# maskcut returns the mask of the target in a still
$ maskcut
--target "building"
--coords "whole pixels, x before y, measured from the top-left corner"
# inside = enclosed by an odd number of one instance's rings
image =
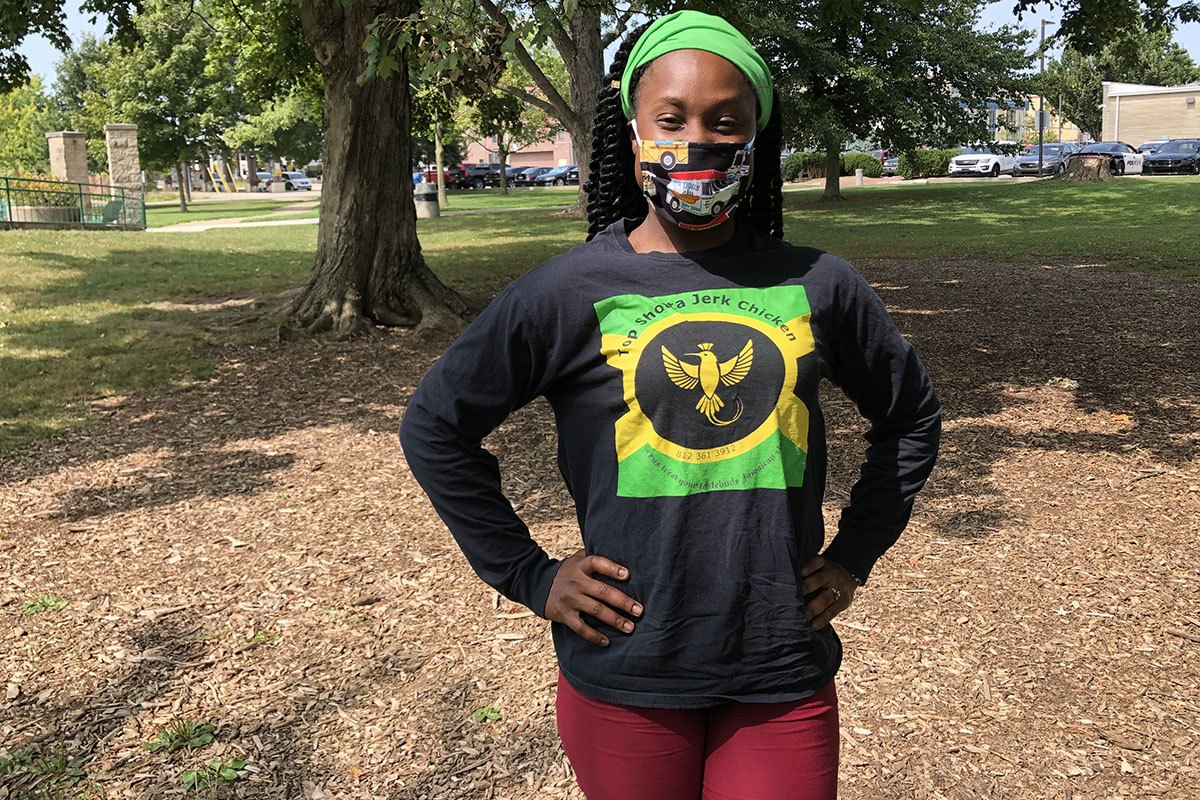
[[[565,131],[560,131],[550,139],[537,142],[522,148],[515,148],[509,153],[508,166],[540,166],[553,167],[579,163],[574,156],[571,135]],[[494,136],[484,142],[470,142],[464,155],[467,163],[495,162],[500,159]]]
[[[1177,86],[1159,86],[1112,82],[1103,82],[1102,140],[1107,141],[1124,141],[1136,147],[1145,142],[1159,139],[1200,138],[1200,110],[1196,101],[1200,94],[1200,82]]]

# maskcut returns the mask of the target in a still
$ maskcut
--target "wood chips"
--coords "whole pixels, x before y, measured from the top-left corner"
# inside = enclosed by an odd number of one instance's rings
[[[557,738],[553,713],[556,667],[547,624],[479,583],[406,469],[394,432],[413,388],[445,344],[396,330],[375,343],[293,342],[233,350],[211,381],[168,393],[97,401],[94,423],[0,465],[0,758],[27,748],[84,757],[86,773],[114,798],[182,797],[181,772],[214,758],[243,758],[257,767],[219,797],[537,800],[581,797]],[[1067,263],[1017,265],[952,261],[865,261],[859,264],[929,367],[947,412],[941,459],[908,529],[835,625],[847,648],[839,683],[842,733],[842,798],[1200,799],[1200,305],[1196,283]],[[542,401],[515,415],[488,442],[501,459],[510,496],[543,545],[557,557],[579,546],[574,514],[555,467],[552,417]],[[825,394],[830,437],[829,534],[862,458],[864,424],[833,388]],[[216,742],[198,751],[150,752],[141,745],[178,717],[215,724]],[[0,777],[0,799],[29,796],[32,777],[21,771]],[[26,616],[25,605],[47,594],[70,602],[65,608]],[[472,711],[498,708],[498,720],[476,722]]]

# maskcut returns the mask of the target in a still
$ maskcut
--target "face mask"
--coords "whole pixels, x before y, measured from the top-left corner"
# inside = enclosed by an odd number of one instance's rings
[[[706,230],[728,221],[748,190],[751,155],[755,138],[746,143],[665,141],[643,141],[638,134],[635,121],[631,125],[639,148],[643,190],[659,217],[685,230]]]

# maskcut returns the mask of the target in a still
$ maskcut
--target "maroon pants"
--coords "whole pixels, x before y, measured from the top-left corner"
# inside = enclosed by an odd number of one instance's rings
[[[657,709],[612,704],[589,699],[572,688],[560,672],[556,702],[558,730],[581,789],[589,800],[834,800],[836,796],[839,748],[839,731],[836,689],[832,681],[817,694],[799,701],[763,704],[731,702],[705,709]]]

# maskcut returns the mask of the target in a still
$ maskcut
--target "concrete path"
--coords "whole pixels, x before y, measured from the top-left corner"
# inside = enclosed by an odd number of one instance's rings
[[[272,220],[265,218],[260,221],[242,222],[243,219],[254,219],[254,217],[232,217],[186,222],[173,225],[147,229],[148,232],[171,233],[199,232],[222,228],[247,228],[314,224],[319,221],[317,217],[302,219],[282,219]],[[519,211],[557,211],[569,209],[572,205],[552,206],[461,210],[448,210],[442,212],[442,216],[470,215]],[[303,204],[302,208],[290,206],[263,216],[269,217],[275,214],[296,213],[317,208],[316,204]]]

